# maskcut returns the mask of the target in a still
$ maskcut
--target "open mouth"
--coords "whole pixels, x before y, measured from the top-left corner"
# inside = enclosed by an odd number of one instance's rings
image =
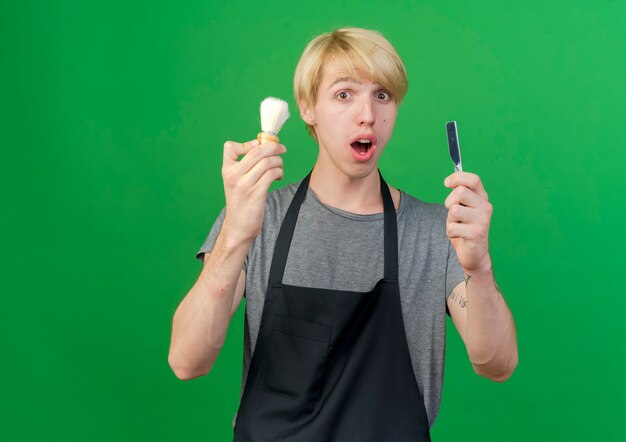
[[[362,133],[355,136],[350,144],[352,151],[352,155],[354,159],[358,162],[363,163],[368,162],[374,157],[374,153],[377,148],[377,139],[375,134],[371,133]]]
[[[365,154],[369,151],[372,146],[373,145],[371,140],[365,139],[360,139],[351,143],[351,147],[357,152],[360,154]]]

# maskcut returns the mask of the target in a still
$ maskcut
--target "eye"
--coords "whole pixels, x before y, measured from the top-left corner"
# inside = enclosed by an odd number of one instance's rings
[[[337,93],[336,96],[340,101],[345,101],[349,99],[351,95],[348,91],[341,91]]]
[[[380,100],[381,101],[390,101],[391,99],[391,93],[385,90],[380,90],[375,93],[376,99]]]

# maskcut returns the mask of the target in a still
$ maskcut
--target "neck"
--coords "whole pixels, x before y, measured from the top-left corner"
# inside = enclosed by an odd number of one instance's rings
[[[323,167],[318,160],[311,174],[309,186],[323,204],[349,212],[357,214],[373,214],[383,212],[383,206],[378,171],[375,167],[370,173],[362,177],[350,177],[338,170]],[[399,207],[400,195],[399,191],[389,186],[395,207]]]

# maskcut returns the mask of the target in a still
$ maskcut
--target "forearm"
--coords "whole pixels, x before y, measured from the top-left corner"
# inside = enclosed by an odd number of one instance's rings
[[[480,375],[496,381],[504,381],[511,375],[517,364],[518,356],[516,332],[513,317],[495,281],[493,273],[491,269],[487,271],[475,272],[466,275],[467,312],[466,331],[466,346],[470,360],[476,372]]]
[[[207,374],[213,365],[223,345],[230,320],[234,296],[238,281],[242,271],[242,266],[250,245],[250,241],[238,241],[231,238],[224,227],[212,251],[207,257],[199,278],[180,304],[174,315],[169,360],[170,365],[180,379],[190,379]]]

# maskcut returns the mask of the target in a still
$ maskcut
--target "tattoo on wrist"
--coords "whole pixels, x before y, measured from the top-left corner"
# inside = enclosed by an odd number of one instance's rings
[[[453,290],[450,295],[453,301],[454,301],[459,304],[461,308],[465,308],[467,304],[467,298],[461,295],[460,295]]]
[[[493,283],[496,290],[500,295],[502,295],[501,291],[499,287],[495,278],[495,273],[493,269],[493,267],[491,270]]]
[[[493,278],[495,289],[496,287],[496,291],[501,295],[502,294],[500,289],[495,279],[495,277]]]
[[[467,274],[465,274],[465,278],[466,288],[471,278],[471,276]]]

